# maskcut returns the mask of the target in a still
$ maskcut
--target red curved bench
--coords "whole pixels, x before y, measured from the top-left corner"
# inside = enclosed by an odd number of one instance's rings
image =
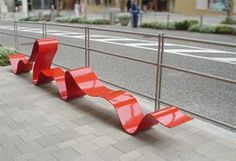
[[[73,98],[82,96],[87,95],[94,97],[100,97],[105,99],[111,103],[114,107],[122,125],[125,131],[130,134],[134,134],[141,131],[151,127],[156,124],[160,123],[167,127],[171,128],[177,126],[186,122],[192,119],[192,118],[180,112],[179,108],[173,107],[168,107],[145,115],[142,111],[140,106],[134,96],[129,93],[125,91],[119,90],[113,90],[103,85],[91,68],[87,67],[72,70],[64,72],[61,68],[51,68],[51,64],[57,50],[57,39],[45,39],[43,40],[37,40],[34,46],[33,50],[37,51],[32,53],[31,57],[28,61],[26,58],[13,60],[18,56],[14,56],[10,57],[12,63],[16,65],[15,61],[22,62],[27,67],[23,68],[18,64],[18,68],[21,68],[25,70],[15,70],[19,72],[12,72],[18,73],[29,70],[27,64],[31,64],[32,69],[32,60],[36,61],[35,62],[33,70],[33,83],[37,85],[38,84],[49,82],[55,80],[61,96],[64,100],[68,100]]]
[[[95,97],[100,97],[105,99],[111,103],[114,107],[122,125],[122,126],[127,133],[132,134],[139,132],[159,123],[167,127],[171,128],[179,125],[188,121],[192,119],[192,118],[180,112],[179,108],[173,107],[167,107],[158,111],[154,112],[144,115],[143,111],[142,111],[140,106],[134,96],[129,93],[125,91],[119,90],[114,90],[110,89],[103,85],[101,81],[97,78],[96,74],[91,70],[93,69],[87,67],[77,69],[68,71],[65,73],[66,87],[69,88],[71,86],[83,95],[87,94],[87,95]],[[68,83],[67,80],[71,80]]]
[[[17,74],[21,73],[28,72],[32,69],[33,63],[35,62],[36,58],[38,62],[36,66],[34,66],[34,77],[38,77],[36,76],[38,73],[38,69],[43,69],[49,67],[50,69],[51,62],[50,57],[47,56],[51,56],[53,60],[53,58],[57,51],[57,46],[58,44],[57,39],[53,38],[48,38],[44,39],[37,39],[34,43],[31,54],[30,58],[26,57],[25,55],[21,53],[10,55],[9,58],[11,64],[12,70],[13,73]],[[46,57],[44,56],[43,58],[43,55],[47,55]],[[43,63],[40,62],[44,61],[43,62]],[[40,59],[39,57],[40,55]]]

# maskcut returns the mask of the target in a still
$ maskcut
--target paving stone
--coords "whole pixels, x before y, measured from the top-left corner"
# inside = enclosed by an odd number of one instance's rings
[[[148,152],[144,154],[143,154],[133,160],[138,161],[168,161],[170,160],[166,160],[160,156],[156,155],[152,152]]]
[[[99,137],[98,137],[94,139],[92,139],[92,142],[101,147],[109,146],[110,145],[117,143],[117,141],[106,135],[104,135]]]
[[[41,134],[45,136],[46,135],[50,135],[55,134],[59,132],[60,132],[59,128],[58,128],[55,126],[45,126],[38,129],[38,130]]]
[[[198,152],[212,159],[215,159],[221,157],[223,153],[227,152],[225,151],[229,151],[228,150],[227,146],[225,146],[221,144],[214,142],[210,143],[205,144],[197,149],[195,150]]]
[[[44,136],[36,140],[44,147],[47,147],[58,144],[59,143],[63,141],[61,140],[56,136],[54,135],[47,135],[49,136]]]
[[[68,120],[68,121],[59,122],[61,123],[57,125],[58,128],[62,130],[73,129],[78,127],[76,124],[71,121]]]
[[[76,140],[70,140],[63,142],[56,145],[60,148],[64,148],[70,146],[71,146],[78,143]]]
[[[21,144],[18,144],[16,145],[17,147],[21,152],[22,153],[36,152],[37,151],[42,149],[42,147],[39,143],[34,140],[32,141],[25,142]]]
[[[86,153],[74,159],[73,161],[103,161],[103,160],[93,153]]]
[[[75,128],[75,132],[76,130],[79,134],[84,135],[85,135],[98,132],[98,130],[88,125],[83,125],[85,126],[82,126]]]
[[[82,154],[85,153],[91,152],[96,150],[100,148],[99,147],[90,141],[82,141],[76,144],[73,144],[72,147],[80,153]]]
[[[16,121],[16,122],[9,124],[9,127],[13,130],[17,130],[26,128],[30,126],[26,121]]]
[[[51,154],[59,161],[69,161],[74,159],[79,156],[80,156],[80,153],[72,148],[73,147],[65,147],[67,148],[60,149],[56,151],[55,151]]]
[[[3,125],[5,126],[0,126],[0,134],[9,135],[12,131],[12,129],[7,125]]]
[[[115,159],[122,155],[123,153],[115,148],[111,146],[107,147],[101,148],[99,150],[95,151],[95,154],[99,157],[106,161],[114,160]]]
[[[184,153],[186,154],[181,154],[179,158],[183,161],[191,161],[189,160],[194,161],[200,161],[198,160],[203,161],[211,161],[211,159],[197,152],[193,151],[192,152]]]
[[[65,141],[69,140],[74,139],[80,136],[81,135],[74,130],[70,129],[67,130],[64,130],[59,132],[59,133],[56,134],[57,137],[62,140]]]
[[[21,155],[19,155],[15,157],[14,156],[14,161],[27,161],[36,157],[36,153],[32,152],[28,153],[25,153]]]
[[[28,141],[40,138],[41,137],[43,136],[38,132],[39,131],[33,130],[27,132],[23,130],[21,131],[20,131],[18,135],[22,140],[27,141]]]
[[[57,161],[52,155],[48,154],[43,154],[45,155],[38,155],[34,158],[29,160],[30,161]]]
[[[76,139],[77,142],[81,142],[85,141],[92,140],[97,137],[98,136],[96,136],[93,134],[86,134],[88,135],[83,135],[77,138]]]
[[[36,117],[28,119],[27,120],[28,123],[35,128],[39,128],[44,127],[44,123],[45,125],[48,121],[43,117],[39,116],[40,117]]]
[[[120,156],[119,157],[120,160],[125,161],[133,160],[138,157],[142,155],[143,154],[141,154],[136,151],[131,151],[131,152],[124,154]]]
[[[169,129],[163,126],[157,126],[133,136],[129,135],[123,131],[112,107],[106,101],[87,97],[73,100],[68,102],[62,101],[59,97],[57,88],[53,84],[36,87],[31,83],[31,74],[25,74],[17,76],[11,73],[9,67],[0,69],[0,161],[58,161],[65,160],[78,161],[82,160],[103,161],[123,161],[128,160],[147,161],[193,161],[197,160],[206,161],[235,161],[236,155],[236,134],[229,131],[197,119],[173,129]],[[145,102],[141,98],[141,103]]]
[[[141,146],[137,143],[135,143],[129,140],[130,139],[127,139],[120,141],[118,143],[111,145],[120,151],[124,153],[130,152],[135,150],[139,148]]]

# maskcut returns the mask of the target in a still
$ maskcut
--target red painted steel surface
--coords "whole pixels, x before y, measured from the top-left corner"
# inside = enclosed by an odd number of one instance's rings
[[[33,64],[37,58],[38,63],[37,64],[34,68],[35,73],[34,71],[33,73],[37,75],[39,66],[43,65],[45,66],[49,64],[51,64],[50,60],[48,57],[49,55],[49,58],[51,54],[48,53],[53,53],[55,54],[57,50],[57,39],[53,38],[48,38],[44,39],[37,39],[34,43],[30,58],[26,57],[26,56],[20,53],[18,54],[10,55],[9,58],[12,68],[12,72],[16,74],[27,72],[29,72],[32,68]],[[42,56],[43,57],[43,53],[45,56],[44,58],[40,58],[39,59],[40,52]],[[47,60],[41,64],[42,59],[43,59]]]
[[[103,85],[92,70],[90,67],[84,67],[86,68],[81,68],[65,72],[66,87],[69,88],[72,82],[67,82],[67,79],[74,80],[73,85],[76,90],[80,93],[86,94],[95,97],[101,97],[105,99],[111,103],[114,107],[122,125],[125,131],[130,134],[134,134],[150,127],[159,123],[160,123],[167,127],[171,128],[179,125],[188,121],[192,119],[192,118],[180,112],[179,108],[173,107],[168,107],[155,112],[150,113],[145,115],[142,111],[140,106],[134,96],[129,93],[125,91],[119,90],[114,90],[110,89]]]
[[[10,56],[10,60],[12,65],[13,72],[16,73],[26,72],[30,70],[34,61],[35,61],[33,72],[33,83],[36,84],[46,83],[55,80],[59,90],[61,97],[66,100],[87,95],[94,97],[100,97],[105,99],[114,106],[116,112],[125,131],[130,134],[134,134],[141,131],[149,128],[156,124],[160,123],[165,126],[171,128],[177,126],[186,122],[192,119],[192,118],[182,113],[178,108],[174,107],[167,107],[162,109],[145,115],[142,110],[135,97],[129,93],[125,91],[121,90],[113,90],[103,85],[91,68],[87,67],[72,70],[64,72],[61,68],[51,68],[51,64],[57,50],[57,39],[40,39],[35,42],[32,53],[30,59],[28,59],[23,55],[19,54]]]

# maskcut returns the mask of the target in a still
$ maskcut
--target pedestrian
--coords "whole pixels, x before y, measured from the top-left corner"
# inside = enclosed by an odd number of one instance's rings
[[[131,12],[130,11],[132,3],[132,1],[131,0],[127,0],[127,12]]]
[[[140,10],[138,5],[137,0],[134,0],[132,6],[131,6],[132,20],[132,26],[135,28],[139,27],[138,26],[138,18]]]
[[[79,0],[76,0],[74,7],[74,11],[77,18],[78,17],[80,16],[80,9]]]
[[[53,13],[55,9],[55,0],[50,0],[50,8]]]
[[[146,13],[147,12],[149,0],[142,0],[143,8],[144,12]]]
[[[84,16],[85,8],[84,0],[80,0],[80,15],[83,16]]]

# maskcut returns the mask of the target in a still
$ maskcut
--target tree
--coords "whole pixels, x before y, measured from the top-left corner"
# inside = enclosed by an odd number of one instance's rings
[[[227,12],[226,10],[227,14],[227,18],[225,19],[229,20],[232,20],[233,11],[234,5],[234,0],[227,0]]]
[[[125,12],[126,4],[126,0],[119,0],[120,8],[120,12]]]

